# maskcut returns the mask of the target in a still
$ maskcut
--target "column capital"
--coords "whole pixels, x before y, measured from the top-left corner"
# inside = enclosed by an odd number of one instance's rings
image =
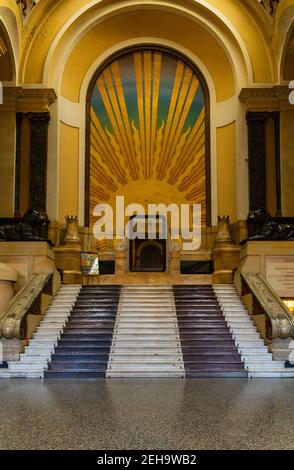
[[[267,112],[263,112],[249,111],[246,113],[246,117],[247,123],[253,122],[254,121],[258,121],[263,122],[267,120],[269,116],[269,113]]]
[[[48,125],[50,121],[50,113],[48,112],[31,112],[29,114],[28,112],[28,117],[31,121],[42,122],[46,122]]]
[[[3,103],[0,107],[0,111],[12,111],[26,113],[41,113],[48,112],[51,105],[56,101],[57,97],[54,89],[50,88],[34,88],[12,87],[4,87],[3,92]]]
[[[269,112],[293,109],[293,107],[289,101],[290,89],[286,86],[274,86],[272,87],[268,87],[258,88],[254,87],[250,88],[243,88],[239,96],[240,101],[246,105],[248,111],[255,112]]]

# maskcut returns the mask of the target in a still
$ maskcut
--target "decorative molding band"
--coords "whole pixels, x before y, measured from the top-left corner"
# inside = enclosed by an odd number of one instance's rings
[[[27,19],[28,16],[32,9],[38,4],[40,0],[16,0],[16,2],[19,6],[21,11],[22,16],[24,20]]]
[[[293,111],[293,107],[289,101],[289,96],[290,92],[288,86],[273,86],[275,87],[261,88],[243,88],[239,96],[240,101],[247,106],[248,110],[255,111],[278,111],[288,109],[292,109]]]
[[[4,99],[3,105],[0,105],[0,111],[14,110],[25,113],[30,112],[48,112],[51,105],[54,104],[57,99],[57,96],[54,89],[50,88],[49,89],[43,88],[33,88],[11,87],[4,87],[3,91]]]
[[[257,0],[262,7],[266,10],[269,15],[273,18],[275,14],[276,10],[277,7],[280,2],[280,0]]]
[[[260,273],[242,273],[242,282],[243,286],[242,290],[242,294],[250,293],[253,295],[254,303],[257,307],[257,309],[266,315],[267,331],[268,338],[273,339],[278,338],[285,339],[290,337],[294,338],[294,317],[280,298],[265,279]]]

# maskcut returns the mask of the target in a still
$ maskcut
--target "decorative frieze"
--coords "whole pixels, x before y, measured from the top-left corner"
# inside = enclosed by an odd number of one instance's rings
[[[293,105],[292,107],[289,100],[290,89],[286,86],[273,86],[275,87],[259,88],[243,88],[239,96],[240,101],[245,104],[249,111],[278,111],[288,109],[293,109]]]
[[[4,87],[3,92],[3,103],[0,107],[0,111],[13,111],[25,113],[30,112],[48,112],[51,105],[56,101],[57,97],[54,89],[49,88],[33,88],[11,87]]]
[[[40,0],[16,0],[16,3],[19,5],[23,18],[26,19],[33,8],[38,4]]]
[[[266,10],[271,17],[274,17],[274,15],[276,11],[276,9],[280,1],[281,0],[258,0],[258,1],[262,7]]]

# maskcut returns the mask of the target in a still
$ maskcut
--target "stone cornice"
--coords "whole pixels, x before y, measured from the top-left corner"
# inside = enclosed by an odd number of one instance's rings
[[[54,89],[36,88],[8,87],[4,87],[3,94],[4,99],[3,101],[3,105],[0,105],[0,111],[14,110],[17,112],[21,112],[25,113],[32,112],[48,112],[51,105],[56,101],[57,97]]]
[[[271,111],[290,110],[294,110],[293,104],[292,106],[289,101],[289,97],[291,90],[286,86],[273,86],[275,87],[255,88],[243,88],[239,96],[240,101],[245,104],[248,110],[253,111]]]

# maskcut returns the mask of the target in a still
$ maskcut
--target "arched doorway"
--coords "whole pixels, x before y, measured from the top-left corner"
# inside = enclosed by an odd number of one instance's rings
[[[86,199],[85,210],[86,225],[93,226],[96,221],[92,211],[97,204],[108,202],[112,204],[115,195],[131,195],[132,202],[142,204],[177,203],[202,204],[202,225],[211,225],[210,176],[210,146],[209,99],[207,86],[199,70],[184,57],[175,52],[165,48],[151,46],[124,50],[102,66],[93,78],[88,94],[87,105]]]

